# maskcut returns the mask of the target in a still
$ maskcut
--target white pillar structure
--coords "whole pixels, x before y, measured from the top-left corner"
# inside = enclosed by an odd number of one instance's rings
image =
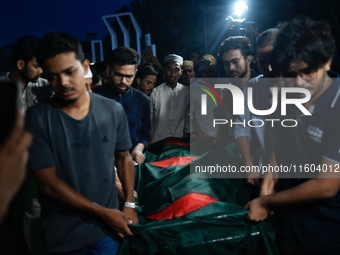
[[[116,19],[123,33],[124,37],[124,46],[130,47],[130,36],[128,32],[128,31],[120,18],[122,16],[129,16],[130,18],[136,33],[137,52],[140,54],[142,53],[140,39],[142,35],[141,29],[140,28],[136,20],[131,12],[127,12],[125,13],[121,13],[110,15],[102,16],[102,18],[111,36],[112,49],[114,49],[118,47],[117,41],[117,37],[116,33],[111,25],[108,20],[108,19],[112,18]]]
[[[92,56],[92,60],[93,62],[102,61],[104,60],[103,50],[102,41],[100,40],[91,40],[91,46]],[[96,46],[94,45],[98,44],[99,46],[99,50],[100,50],[99,54],[99,58],[97,58],[96,50]]]

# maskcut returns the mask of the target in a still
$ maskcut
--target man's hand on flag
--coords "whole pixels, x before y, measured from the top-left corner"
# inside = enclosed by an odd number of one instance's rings
[[[119,237],[123,238],[127,236],[132,236],[133,234],[129,228],[128,225],[131,216],[124,213],[116,209],[111,209],[105,208],[101,214],[101,217],[106,224],[112,229],[114,230]]]
[[[137,144],[131,153],[131,155],[135,162],[140,163],[138,164],[142,164],[145,160],[145,157],[143,153],[143,151],[145,148],[145,147],[142,143],[138,143],[140,144]]]
[[[263,201],[264,201],[263,197],[259,197],[259,198],[254,199],[247,203],[244,208],[248,210],[248,219],[251,220],[256,221],[256,222],[264,220],[267,218],[269,210],[268,209],[264,204]]]
[[[136,211],[137,210],[132,208],[126,207],[124,207],[123,212],[125,214],[125,218],[128,219],[128,224],[138,224],[138,219]]]

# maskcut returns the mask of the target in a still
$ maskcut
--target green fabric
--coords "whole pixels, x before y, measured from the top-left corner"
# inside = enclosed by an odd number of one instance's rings
[[[196,174],[190,175],[190,165],[172,166],[164,169],[154,166],[150,162],[171,158],[173,156],[185,156],[190,155],[189,147],[172,145],[159,145],[162,143],[156,143],[145,153],[146,159],[145,163],[136,168],[136,189],[138,193],[138,213],[140,224],[130,226],[134,236],[124,239],[118,254],[223,254],[265,254],[272,255],[277,254],[275,243],[275,219],[271,217],[259,223],[252,222],[247,220],[247,211],[242,207],[258,193],[255,187],[245,184],[244,179],[228,179],[194,178]],[[211,196],[219,201],[211,203],[182,217],[171,220],[154,221],[147,218],[147,215],[160,211],[178,199],[191,192],[201,193]],[[218,152],[208,152],[200,157],[194,162],[199,164],[207,160],[211,160],[209,153],[216,155],[226,155],[221,159],[215,160],[231,162],[235,165],[240,165],[241,159],[235,148],[235,143],[230,143],[226,146],[217,148]]]
[[[134,236],[124,240],[118,254],[200,254],[198,255],[223,254],[237,255],[246,254],[262,254],[272,255],[276,254],[275,247],[271,247],[269,243],[273,243],[275,224],[271,218],[260,223],[254,223],[246,220],[246,211],[226,214],[207,215],[190,219],[188,218],[182,218],[173,220],[157,221],[139,225],[131,226]],[[269,239],[267,235],[269,232],[270,234]]]

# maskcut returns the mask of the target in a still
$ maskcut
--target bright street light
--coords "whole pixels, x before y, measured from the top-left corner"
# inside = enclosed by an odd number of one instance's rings
[[[235,16],[239,16],[240,17],[247,11],[248,7],[245,3],[246,2],[240,1],[235,3],[233,15]]]
[[[239,1],[235,3],[234,8],[233,14],[228,16],[227,19],[227,20],[229,19],[233,21],[231,22],[241,22],[241,23],[245,21],[246,19],[245,14],[248,9],[248,6],[243,1]]]

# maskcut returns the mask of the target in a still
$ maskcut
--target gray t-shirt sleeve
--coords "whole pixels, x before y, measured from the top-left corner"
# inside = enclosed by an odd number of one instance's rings
[[[31,170],[35,170],[47,168],[54,167],[55,165],[52,152],[49,143],[49,139],[46,134],[45,130],[42,129],[42,125],[39,125],[39,117],[37,114],[36,107],[32,107],[27,110],[26,115],[26,129],[31,133],[33,137],[33,141],[31,146],[29,150],[29,154],[28,169]]]

